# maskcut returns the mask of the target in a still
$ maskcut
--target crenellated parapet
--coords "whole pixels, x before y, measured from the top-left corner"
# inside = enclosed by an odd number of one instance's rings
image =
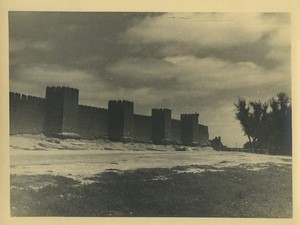
[[[43,98],[38,97],[29,95],[20,94],[20,93],[11,92],[9,93],[10,103],[19,102],[21,101],[25,103],[40,104],[45,104],[45,99]]]
[[[198,113],[187,113],[185,114],[181,114],[181,118],[186,119],[198,119],[199,115]]]
[[[47,86],[46,89],[46,93],[60,93],[64,91],[66,91],[70,93],[76,94],[80,92],[79,91],[78,89],[62,86]]]
[[[130,101],[126,100],[109,100],[109,104],[114,105],[132,105],[132,107],[134,103]]]
[[[171,113],[171,109],[165,108],[154,108],[153,107],[152,112],[157,113]]]
[[[153,108],[150,116],[134,114],[134,103],[127,100],[109,100],[107,109],[88,105],[79,105],[79,91],[78,89],[61,86],[47,86],[46,91],[45,98],[43,98],[12,92],[9,93],[10,105],[10,124],[11,134],[20,133],[43,133],[48,136],[75,134],[84,138],[107,138],[118,141],[127,140],[135,140],[139,141],[152,142],[156,144],[169,144],[182,143],[186,145],[191,145],[204,143],[208,141],[208,127],[198,123],[199,113],[181,114],[180,120],[172,119],[171,115],[172,113],[171,109],[165,108]]]
[[[147,115],[138,114],[134,114],[134,117],[137,118],[147,119],[151,119],[151,117]]]
[[[108,113],[108,109],[98,107],[85,105],[78,105],[78,111],[84,113]]]

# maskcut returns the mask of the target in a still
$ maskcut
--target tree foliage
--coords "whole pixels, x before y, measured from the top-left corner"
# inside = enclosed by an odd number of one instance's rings
[[[236,110],[235,114],[240,123],[245,135],[247,136],[249,141],[247,146],[251,146],[251,150],[256,153],[258,149],[268,149],[270,153],[277,154],[291,154],[292,144],[292,109],[290,99],[283,91],[266,103],[262,103],[259,101],[252,101],[246,102],[246,99],[239,98],[235,104]]]

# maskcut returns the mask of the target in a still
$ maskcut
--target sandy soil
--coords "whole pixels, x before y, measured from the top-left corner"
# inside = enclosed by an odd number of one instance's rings
[[[219,152],[215,151],[210,148],[202,148],[194,147],[185,149],[188,151],[175,151],[176,146],[159,146],[150,144],[132,143],[112,143],[105,140],[61,140],[52,138],[48,138],[42,135],[14,135],[10,137],[11,156],[11,174],[23,175],[46,174],[65,176],[85,182],[89,182],[86,178],[108,170],[120,171],[125,170],[131,170],[139,168],[169,168],[177,166],[196,165],[207,165],[215,167],[214,171],[222,171],[222,168],[240,166],[254,171],[266,168],[271,164],[283,165],[292,163],[291,157],[287,156],[275,156],[234,152]],[[204,170],[189,170],[185,171],[177,171],[181,173],[185,172],[200,173]]]

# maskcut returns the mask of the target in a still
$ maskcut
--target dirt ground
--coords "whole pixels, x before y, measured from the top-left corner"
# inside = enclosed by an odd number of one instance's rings
[[[178,151],[178,146],[164,146],[136,143],[113,143],[103,140],[92,141],[82,140],[62,140],[47,138],[41,135],[16,135],[11,137],[11,210],[12,216],[166,216],[227,217],[273,217],[288,218],[292,216],[292,158],[288,156],[276,156],[235,152],[218,152],[208,148],[193,147]]]
[[[11,137],[11,150],[10,154],[11,162],[11,174],[24,175],[34,175],[39,174],[58,175],[80,180],[101,172],[108,170],[131,170],[141,168],[169,168],[177,166],[200,165],[212,166],[219,169],[235,166],[243,166],[249,170],[260,170],[272,163],[279,165],[291,165],[291,157],[287,156],[276,156],[257,154],[253,154],[238,152],[219,152],[215,151],[210,148],[189,147],[185,149],[187,151],[176,151],[177,146],[164,146],[136,143],[112,143],[107,141],[101,140],[92,141],[88,140],[62,140],[49,138],[39,135],[15,135]]]

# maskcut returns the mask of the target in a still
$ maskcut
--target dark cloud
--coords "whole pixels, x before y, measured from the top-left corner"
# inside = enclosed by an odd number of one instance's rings
[[[103,13],[47,12],[9,12],[10,72],[10,90],[43,96],[47,85],[64,85],[80,88],[80,103],[106,107],[108,99],[127,99],[135,101],[135,109],[137,113],[149,114],[152,107],[169,107],[177,119],[181,113],[192,112],[200,112],[200,122],[209,126],[211,135],[221,135],[226,144],[233,145],[237,141],[240,146],[245,140],[238,123],[234,118],[234,109],[233,104],[239,96],[249,99],[266,100],[281,90],[290,94],[290,15],[285,13],[246,14],[224,13]]]

